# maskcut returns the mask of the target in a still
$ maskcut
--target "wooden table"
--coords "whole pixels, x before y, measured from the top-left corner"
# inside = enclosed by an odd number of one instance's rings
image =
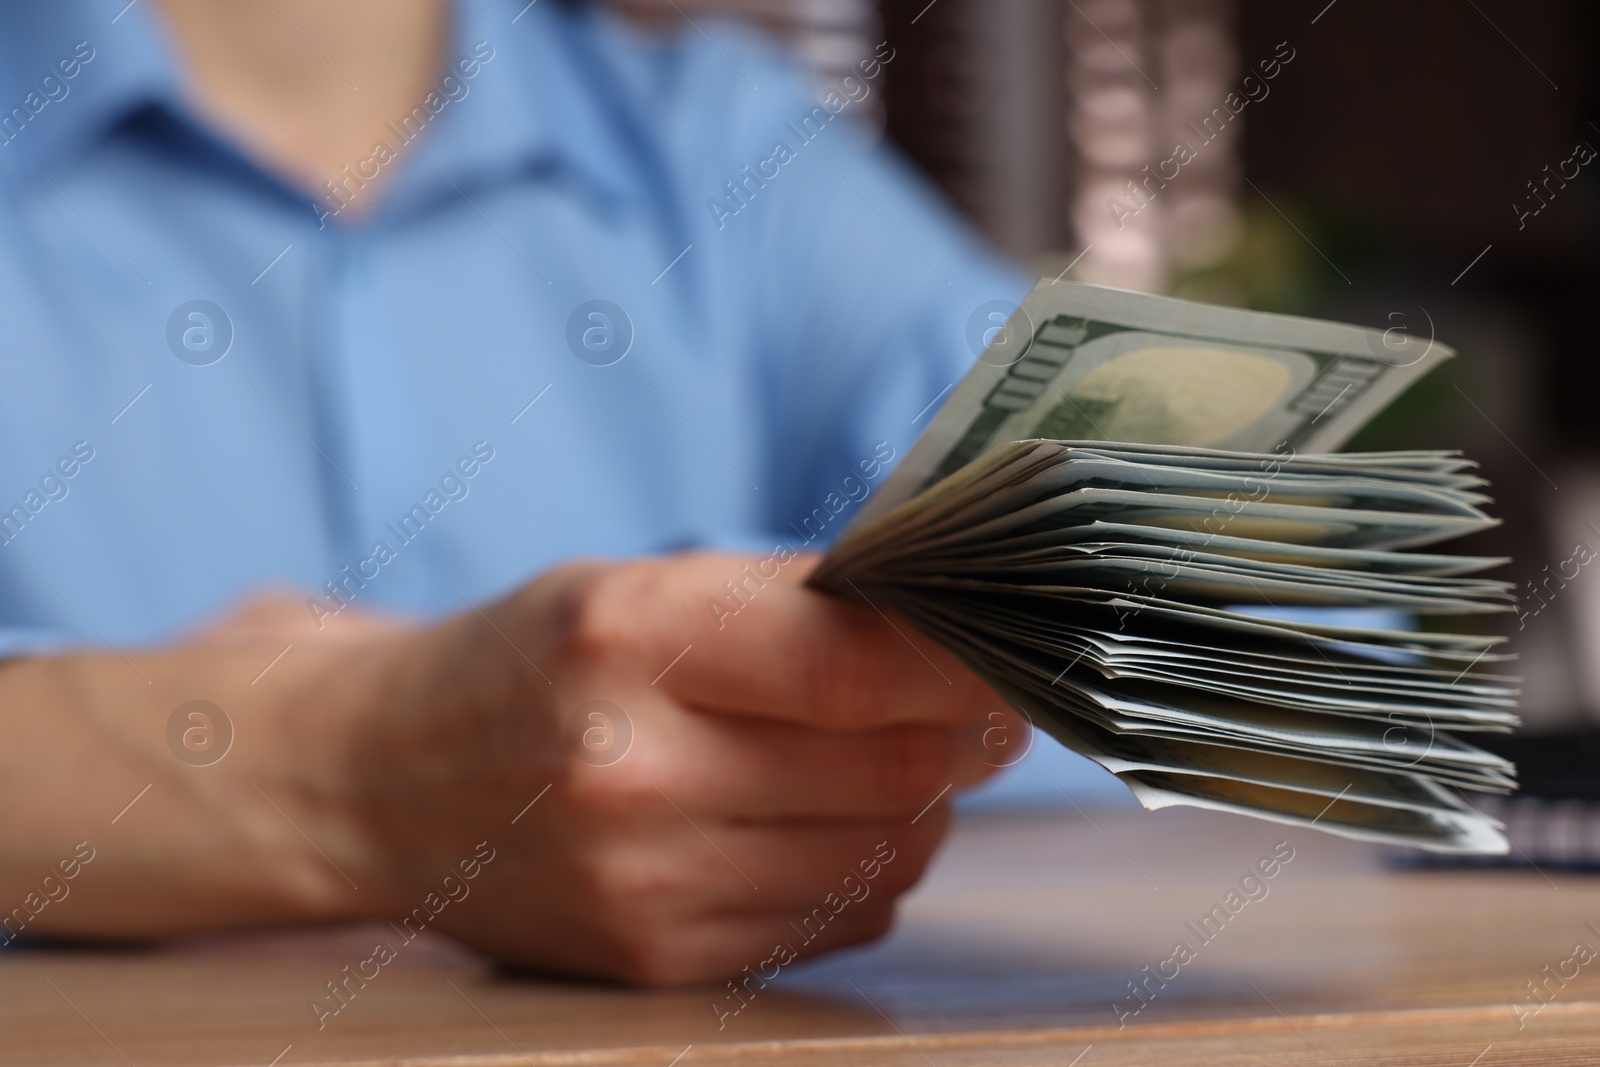
[[[1322,834],[1232,817],[1180,811],[966,816],[924,885],[905,903],[896,933],[880,945],[786,968],[720,1031],[711,1005],[724,992],[712,986],[652,992],[506,976],[442,940],[413,943],[320,1032],[306,1001],[347,963],[364,958],[383,928],[221,940],[152,952],[15,951],[0,958],[0,1064],[248,1065],[330,1063],[492,1065],[894,1064],[909,1067],[1014,1064],[1102,1067],[1136,1064],[1434,1064],[1451,1067],[1600,1062],[1600,961],[1574,963],[1578,941],[1600,952],[1600,878],[1529,871],[1395,871],[1374,850]],[[1208,943],[1190,928],[1282,840],[1295,856],[1228,919]],[[1148,1002],[1134,998],[1127,983],[1176,968],[1146,984]],[[1181,939],[1194,958],[1168,962]],[[1527,982],[1543,982],[1539,1001],[1528,997]]]

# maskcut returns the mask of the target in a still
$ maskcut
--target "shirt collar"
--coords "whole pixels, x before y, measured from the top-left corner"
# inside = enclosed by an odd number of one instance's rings
[[[153,15],[137,0],[56,0],[50,3],[8,4],[0,21],[6,29],[0,36],[0,119],[10,118],[10,125],[0,124],[0,165],[44,175],[94,143],[123,120],[155,103],[177,104],[181,94],[168,44]]]
[[[622,198],[629,190],[622,176],[638,168],[621,141],[628,129],[615,95],[615,62],[598,38],[632,34],[618,17],[587,3],[551,0],[455,0],[451,44],[433,89],[444,102],[412,149],[397,134],[391,142],[399,169],[384,194],[383,214],[414,198],[456,194],[449,182],[464,190],[540,164],[571,168],[584,188],[608,198]],[[67,95],[44,104],[16,133],[0,124],[1,165],[46,175],[142,110],[159,105],[182,117],[189,115],[177,56],[157,13],[141,0],[56,0],[9,4],[0,19],[0,118],[49,98],[41,79],[51,75],[50,93]],[[62,79],[57,61],[71,57],[81,41],[93,54],[72,79]],[[476,76],[465,79],[458,63],[477,59]]]
[[[473,189],[539,166],[570,173],[581,188],[606,200],[622,199],[631,190],[622,177],[638,168],[627,159],[625,110],[618,107],[607,71],[615,62],[597,38],[629,31],[591,4],[543,0],[455,0],[452,38],[441,73],[432,86],[432,104],[439,109],[413,144],[405,141],[399,115],[391,125],[390,146],[396,148],[398,170],[382,196],[381,214],[402,211],[415,202],[471,195]],[[429,96],[417,103],[427,113]]]

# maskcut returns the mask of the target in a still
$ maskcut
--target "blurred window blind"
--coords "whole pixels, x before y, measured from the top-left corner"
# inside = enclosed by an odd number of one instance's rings
[[[1155,292],[1167,288],[1175,273],[1216,263],[1231,253],[1239,236],[1239,141],[1243,117],[1232,117],[1214,136],[1203,122],[1237,86],[1240,75],[1233,0],[934,0],[882,0],[885,34],[900,53],[887,88],[889,134],[920,162],[998,245],[1052,275],[1071,264],[1078,279]],[[1172,181],[1149,178],[1181,141],[1195,148],[1195,156]]]
[[[874,48],[883,38],[876,4],[871,0],[612,0],[612,5],[642,23],[658,25],[697,23],[703,18],[726,17],[751,22],[788,45],[799,60],[812,71],[820,94],[833,86],[846,74],[859,73],[858,63],[872,55]],[[881,97],[875,93],[864,100],[866,121],[882,125]]]
[[[926,171],[997,246],[1049,274],[1072,264],[1075,278],[1128,288],[1162,291],[1177,272],[1206,266],[1227,257],[1238,238],[1239,138],[1245,117],[1237,115],[1216,131],[1204,124],[1240,82],[1240,58],[1235,41],[1235,0],[611,0],[638,21],[668,25],[718,16],[748,20],[789,45],[826,90],[887,39],[896,52],[865,112]],[[1196,150],[1175,180],[1153,180],[1150,176],[1181,141]]]

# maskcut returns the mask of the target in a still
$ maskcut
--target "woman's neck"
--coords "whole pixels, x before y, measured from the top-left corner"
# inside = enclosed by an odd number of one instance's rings
[[[447,43],[450,0],[156,0],[186,65],[201,113],[267,166],[297,185],[316,192],[385,136],[385,124],[420,101],[439,75]],[[370,182],[353,208],[370,207],[373,189]]]

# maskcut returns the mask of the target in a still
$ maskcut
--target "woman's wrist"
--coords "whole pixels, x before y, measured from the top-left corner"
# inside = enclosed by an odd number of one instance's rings
[[[303,636],[293,641],[254,639],[192,642],[156,653],[131,655],[88,653],[14,661],[0,667],[0,712],[8,754],[0,751],[0,796],[13,810],[37,813],[0,862],[0,908],[22,902],[45,871],[85,842],[95,855],[68,887],[70,896],[30,916],[26,932],[51,936],[142,938],[254,925],[326,922],[392,912],[386,861],[365,828],[358,798],[341,778],[371,708],[360,696],[382,670],[381,638],[335,640]]]

